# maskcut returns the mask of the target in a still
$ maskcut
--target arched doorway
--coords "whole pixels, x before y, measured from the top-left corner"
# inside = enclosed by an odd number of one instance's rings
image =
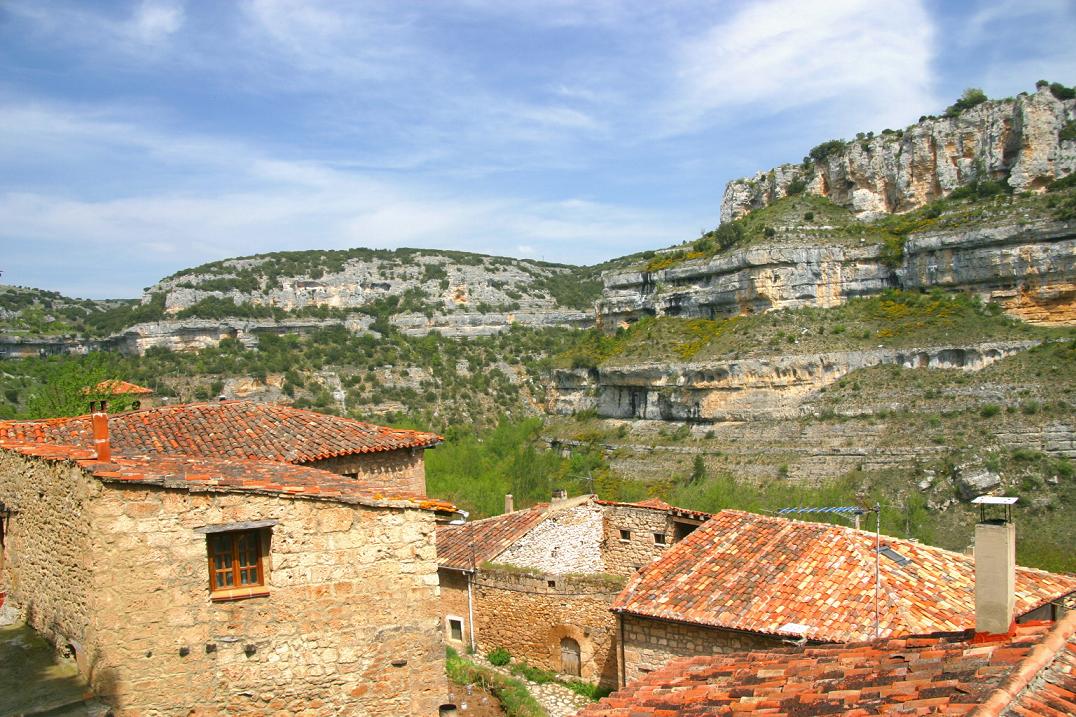
[[[579,643],[575,640],[569,637],[561,638],[560,644],[561,648],[560,672],[572,676],[580,676],[581,660],[581,652]]]

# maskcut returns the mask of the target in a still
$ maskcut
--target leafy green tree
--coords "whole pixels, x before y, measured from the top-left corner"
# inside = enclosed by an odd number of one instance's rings
[[[945,114],[948,118],[957,116],[963,112],[987,101],[988,99],[987,95],[979,88],[970,87],[965,89],[960,98],[952,105],[947,108]]]
[[[138,396],[111,393],[106,382],[118,380],[112,358],[98,351],[74,360],[63,357],[53,357],[43,362],[40,367],[39,381],[28,394],[24,413],[27,418],[46,418],[87,414],[90,401],[107,401],[109,412],[116,412],[130,409]]]

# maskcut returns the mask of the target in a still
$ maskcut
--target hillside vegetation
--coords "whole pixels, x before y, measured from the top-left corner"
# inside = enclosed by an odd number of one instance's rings
[[[986,341],[1029,340],[1071,335],[1072,329],[1037,327],[1005,315],[998,304],[985,304],[974,297],[935,291],[928,294],[891,290],[877,296],[853,299],[835,308],[804,307],[716,320],[669,317],[647,317],[609,337],[596,330],[590,330],[576,345],[556,359],[557,366],[578,368],[650,362],[674,362],[741,359],[781,355],[802,355],[845,350],[962,345]]]

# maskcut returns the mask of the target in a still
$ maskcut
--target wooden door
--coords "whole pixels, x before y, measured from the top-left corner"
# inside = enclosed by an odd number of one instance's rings
[[[561,673],[573,676],[580,676],[580,647],[578,642],[571,638],[566,638],[561,639]]]

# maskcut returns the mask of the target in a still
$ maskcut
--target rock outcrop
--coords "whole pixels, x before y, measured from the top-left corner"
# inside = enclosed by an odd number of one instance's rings
[[[1040,190],[1055,179],[1076,172],[1076,140],[1060,138],[1062,128],[1076,119],[1076,100],[1058,100],[1045,85],[1032,94],[1022,94],[1014,99],[987,101],[954,117],[928,118],[904,130],[858,138],[818,161],[798,165],[788,164],[727,184],[721,206],[721,222],[730,221],[788,195],[790,187],[823,196],[865,218],[914,209],[944,196],[956,188],[980,178],[1004,181],[1016,192]]]
[[[552,376],[547,407],[549,413],[566,415],[593,409],[602,418],[711,422],[796,418],[804,409],[803,400],[821,388],[858,369],[887,364],[913,368],[956,368],[975,371],[1034,344],[1034,342],[991,342],[974,346],[951,346],[899,349],[881,349],[693,363],[653,363],[585,369],[559,369]]]
[[[597,307],[599,324],[608,331],[650,315],[714,318],[805,306],[832,307],[854,297],[876,294],[888,288],[927,289],[935,287],[973,291],[986,300],[1002,302],[1010,312],[1034,323],[1067,324],[1076,321],[1076,222],[1046,221],[980,229],[914,234],[907,238],[900,263],[892,266],[884,260],[881,244],[807,246],[781,243],[732,251],[655,272],[635,271],[608,272],[604,277],[605,289]]]

